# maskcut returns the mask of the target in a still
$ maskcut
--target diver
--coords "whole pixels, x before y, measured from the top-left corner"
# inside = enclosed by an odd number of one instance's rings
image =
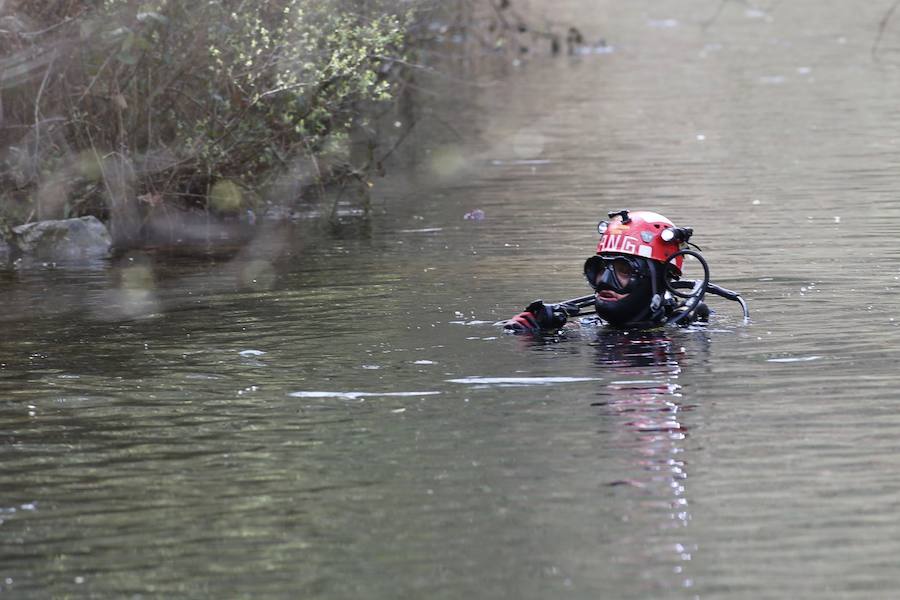
[[[573,317],[581,315],[592,306],[601,321],[613,327],[635,329],[649,329],[667,325],[685,326],[709,320],[710,310],[703,300],[707,292],[740,303],[746,321],[749,317],[748,307],[738,293],[710,283],[708,264],[700,253],[700,248],[689,242],[693,232],[692,228],[677,227],[667,218],[654,212],[621,210],[608,213],[608,219],[597,224],[600,237],[596,253],[584,262],[584,275],[595,294],[553,304],[545,304],[541,299],[533,302],[521,313],[503,323],[503,328],[519,332],[560,329]],[[683,280],[682,271],[686,255],[697,260],[704,271],[701,280]]]

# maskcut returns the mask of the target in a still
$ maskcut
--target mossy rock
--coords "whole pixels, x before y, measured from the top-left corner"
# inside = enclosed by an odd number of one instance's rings
[[[43,261],[66,262],[76,262],[101,258],[109,256],[112,244],[110,234],[104,225],[93,215],[74,219],[42,221],[19,226],[14,229],[17,245],[25,257]]]

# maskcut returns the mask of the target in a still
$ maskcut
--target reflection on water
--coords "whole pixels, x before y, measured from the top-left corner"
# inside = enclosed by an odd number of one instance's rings
[[[678,381],[681,371],[679,360],[688,351],[683,347],[677,347],[665,333],[633,333],[627,336],[603,331],[593,344],[597,350],[596,362],[606,372],[613,371],[615,378],[609,382],[602,399],[591,405],[603,408],[601,413],[622,423],[622,434],[630,438],[630,444],[623,439],[623,446],[632,445],[634,464],[645,472],[642,477],[612,481],[608,485],[631,487],[654,495],[654,500],[642,503],[642,508],[658,513],[662,520],[659,526],[667,541],[656,549],[653,564],[670,565],[672,582],[677,586],[690,589],[694,583],[686,566],[697,546],[687,529],[691,519],[687,490],[688,476],[685,440],[690,432],[682,414],[694,407],[683,404]],[[703,343],[692,345],[691,351],[703,355]],[[668,557],[662,554],[667,546],[673,554]],[[653,579],[668,580],[661,572]]]
[[[85,271],[35,270],[0,274],[0,454],[0,588],[16,597],[75,597],[550,598],[890,598],[897,583],[900,418],[895,409],[898,349],[897,136],[893,125],[900,85],[891,34],[880,42],[880,65],[871,61],[872,32],[883,6],[806,0],[763,7],[768,19],[749,14],[739,2],[664,1],[573,5],[587,40],[608,39],[615,52],[530,60],[498,79],[468,89],[476,108],[453,107],[461,129],[481,136],[473,145],[442,153],[423,139],[417,170],[377,184],[376,215],[365,225],[321,232],[304,223],[265,234],[245,254],[199,260],[136,256]],[[652,208],[693,229],[717,283],[746,295],[754,320],[745,325],[735,304],[711,297],[716,314],[709,327],[638,334],[591,329],[532,339],[507,335],[494,325],[534,299],[560,300],[586,293],[580,266],[595,247],[597,216],[622,207]]]

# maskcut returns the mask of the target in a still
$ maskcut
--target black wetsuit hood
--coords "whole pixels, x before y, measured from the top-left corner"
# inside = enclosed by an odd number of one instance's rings
[[[665,269],[646,258],[630,257],[629,259],[637,268],[634,276],[627,286],[627,295],[618,301],[604,301],[597,299],[595,303],[595,310],[599,317],[611,325],[618,327],[637,328],[651,328],[664,324],[671,309],[670,302],[664,302],[665,279]],[[596,283],[595,290],[609,289],[615,291],[621,291],[610,278],[602,275]]]

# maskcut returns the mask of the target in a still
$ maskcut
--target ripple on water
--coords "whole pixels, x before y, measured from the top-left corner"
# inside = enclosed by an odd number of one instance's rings
[[[356,400],[363,399],[367,397],[418,397],[442,394],[440,391],[420,391],[398,392],[377,392],[355,391],[296,391],[289,394],[290,397],[305,398],[334,398],[350,400]]]
[[[767,362],[780,363],[787,363],[806,362],[815,361],[821,359],[822,357],[818,355],[810,355],[812,356],[791,357],[773,358],[767,359]]]
[[[243,357],[258,357],[262,356],[266,354],[266,352],[254,349],[247,349],[239,352],[238,354]]]
[[[539,377],[489,377],[474,376],[470,377],[445,380],[451,383],[455,383],[482,386],[488,386],[492,385],[501,386],[520,386],[547,385],[578,382],[595,381],[599,381],[599,378],[589,377],[561,377],[557,376]]]

